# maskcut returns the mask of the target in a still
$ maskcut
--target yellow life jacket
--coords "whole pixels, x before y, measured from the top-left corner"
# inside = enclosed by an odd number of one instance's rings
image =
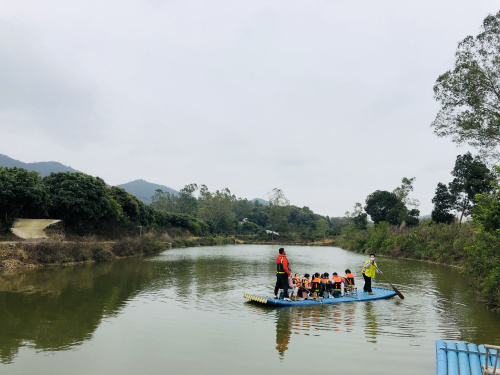
[[[377,265],[376,262],[371,263],[371,259],[368,259],[365,263],[362,273],[368,277],[373,278],[375,277]]]

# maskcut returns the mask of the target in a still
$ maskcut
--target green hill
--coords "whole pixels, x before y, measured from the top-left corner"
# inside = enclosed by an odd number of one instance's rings
[[[50,173],[55,172],[81,172],[68,166],[62,164],[58,162],[51,161],[47,162],[43,162],[25,163],[18,160],[13,159],[5,155],[0,154],[0,166],[7,167],[16,167],[25,169],[29,171],[35,171],[39,173],[43,177],[50,175]]]
[[[179,192],[173,189],[163,185],[156,184],[140,179],[123,184],[117,186],[124,189],[129,193],[135,196],[139,199],[145,204],[152,204],[152,197],[157,189],[161,189],[162,191],[167,192],[174,195],[179,195]]]

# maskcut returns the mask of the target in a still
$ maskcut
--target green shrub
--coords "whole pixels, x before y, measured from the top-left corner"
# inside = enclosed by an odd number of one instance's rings
[[[111,260],[114,257],[112,252],[103,248],[100,246],[93,246],[91,249],[92,255],[92,259],[96,262],[103,262]]]
[[[162,251],[166,249],[166,245],[164,242],[160,241],[149,241],[142,244],[142,253],[146,254],[158,252]]]

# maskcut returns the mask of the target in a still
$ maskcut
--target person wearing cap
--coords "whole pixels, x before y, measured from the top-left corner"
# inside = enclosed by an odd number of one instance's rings
[[[366,260],[362,272],[365,282],[363,289],[364,291],[371,295],[373,295],[376,293],[373,293],[371,285],[372,283],[372,279],[375,278],[376,273],[378,273],[382,274],[382,272],[378,270],[377,264],[375,262],[375,254],[370,254],[370,259]]]
[[[277,279],[274,291],[275,298],[278,298],[278,293],[280,289],[283,289],[283,300],[290,300],[288,295],[289,281],[289,276],[291,275],[291,271],[289,269],[289,265],[284,248],[279,248],[279,254],[276,260],[277,270]]]

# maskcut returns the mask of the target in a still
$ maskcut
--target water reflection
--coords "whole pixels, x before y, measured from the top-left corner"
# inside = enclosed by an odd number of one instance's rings
[[[376,317],[374,311],[373,306],[373,302],[367,302],[363,304],[363,309],[365,317],[365,327],[364,329],[367,341],[368,342],[375,344],[377,343],[377,336],[378,326]]]
[[[407,298],[375,301],[285,308],[270,308],[246,302],[241,295],[246,292],[271,296],[275,278],[275,260],[277,248],[270,246],[227,246],[223,247],[179,249],[168,251],[154,257],[129,259],[103,264],[0,273],[0,361],[21,373],[33,373],[22,367],[28,351],[35,362],[41,359],[39,352],[67,350],[84,364],[94,347],[107,348],[111,336],[127,331],[130,338],[126,344],[115,340],[117,356],[108,361],[116,364],[125,356],[151,358],[152,363],[163,369],[175,362],[179,369],[193,373],[199,372],[186,356],[193,351],[204,358],[203,366],[216,366],[221,361],[233,361],[235,366],[251,358],[267,358],[266,368],[275,368],[271,361],[281,361],[280,366],[286,364],[302,365],[302,358],[330,358],[333,349],[338,356],[340,368],[346,358],[354,362],[361,351],[366,355],[389,343],[402,362],[415,357],[415,348],[421,346],[420,356],[431,354],[435,338],[462,340],[479,343],[500,344],[500,316],[492,313],[474,299],[465,279],[453,269],[412,261],[380,259],[379,264],[387,276]],[[297,271],[352,269],[359,275],[365,257],[333,248],[290,247],[288,252],[291,263]],[[63,373],[54,360],[52,373]],[[379,278],[375,286],[391,287]],[[137,373],[138,368],[126,369],[125,373]],[[93,372],[84,367],[80,373]],[[156,356],[150,353],[158,348]]]
[[[78,345],[90,338],[104,317],[115,316],[123,308],[124,304],[154,278],[151,266],[139,259],[113,262],[104,264],[33,270],[4,273],[0,275],[0,349],[0,359],[2,363],[12,363],[20,347],[29,346],[39,350],[59,351]]]
[[[285,309],[277,312],[276,329],[276,349],[279,353],[280,359],[283,360],[284,358],[284,353],[288,348],[288,344],[290,340],[292,332],[292,309]]]
[[[276,344],[275,348],[278,352],[281,361],[284,359],[285,352],[289,349],[290,342],[293,335],[318,336],[327,332],[340,335],[342,333],[351,333],[355,331],[357,308],[356,303],[345,303],[345,304],[322,306],[323,305],[312,306],[275,308],[263,306],[257,303],[249,301],[247,304],[257,313],[262,314],[268,314],[273,311],[276,318]],[[358,306],[358,309],[364,311],[367,317],[370,321],[366,327],[367,336],[368,342],[376,343],[377,328],[373,313],[370,308],[362,308]]]

